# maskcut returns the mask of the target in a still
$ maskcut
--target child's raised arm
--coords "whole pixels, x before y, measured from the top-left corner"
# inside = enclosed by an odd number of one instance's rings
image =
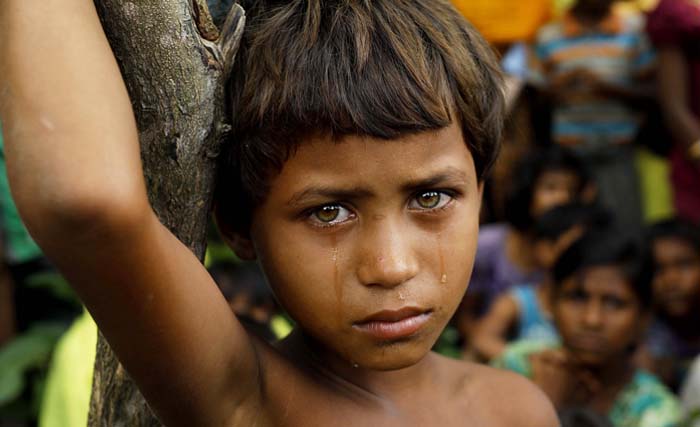
[[[10,180],[17,204],[32,235],[77,290],[109,342],[158,415],[168,425],[222,425],[241,401],[257,391],[257,367],[253,341],[248,338],[209,276],[193,254],[159,223],[148,202],[140,162],[137,131],[128,96],[116,63],[100,25],[92,0],[4,0],[0,9],[0,111],[4,127]]]

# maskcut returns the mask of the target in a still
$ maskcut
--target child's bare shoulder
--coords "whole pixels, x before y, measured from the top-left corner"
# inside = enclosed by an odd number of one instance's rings
[[[450,369],[463,374],[454,376],[461,379],[460,393],[472,410],[471,414],[477,414],[483,423],[495,426],[522,427],[556,427],[560,425],[553,406],[543,392],[527,379],[517,374],[470,362],[450,361]]]

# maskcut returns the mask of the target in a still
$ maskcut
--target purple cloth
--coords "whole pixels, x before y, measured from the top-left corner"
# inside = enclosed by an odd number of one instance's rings
[[[509,230],[509,226],[505,224],[494,224],[482,227],[479,236],[474,268],[468,292],[474,295],[479,294],[484,297],[488,304],[498,295],[514,286],[529,283],[536,284],[541,282],[543,275],[541,271],[527,272],[523,271],[508,259],[506,249],[506,243]]]
[[[656,9],[649,14],[647,24],[647,30],[653,43],[659,47],[668,46],[677,46],[681,48],[687,60],[688,67],[690,107],[700,121],[700,5],[696,4],[689,0],[661,0]],[[674,149],[670,157],[672,168],[671,179],[674,187],[676,208],[680,216],[700,224],[700,193],[697,189],[697,184],[700,180],[700,170],[685,157],[685,149],[678,145]]]

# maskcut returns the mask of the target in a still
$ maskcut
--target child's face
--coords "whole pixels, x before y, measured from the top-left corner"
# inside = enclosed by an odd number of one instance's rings
[[[531,212],[532,217],[536,218],[545,212],[553,208],[567,203],[573,201],[576,196],[580,182],[579,178],[574,172],[565,170],[544,171],[537,179],[535,183],[532,199]]]
[[[653,255],[656,269],[653,282],[654,292],[654,298],[660,309],[668,315],[676,317],[683,317],[688,315],[700,305],[700,254],[688,243],[680,239],[670,237],[657,239],[653,244]]]
[[[588,268],[582,273],[569,278],[563,283],[555,296],[553,307],[554,317],[565,347],[571,351],[582,364],[593,366],[601,366],[618,357],[626,357],[628,351],[641,335],[646,317],[636,295],[618,267],[612,266],[602,266]]]
[[[463,140],[460,128],[454,125],[439,131],[415,135],[390,141],[356,137],[348,137],[339,142],[319,137],[303,143],[272,182],[266,201],[254,213],[251,235],[256,253],[279,301],[306,333],[322,344],[332,357],[368,368],[384,370],[401,368],[417,363],[430,349],[461,301],[470,277],[476,247],[481,192],[472,157]]]

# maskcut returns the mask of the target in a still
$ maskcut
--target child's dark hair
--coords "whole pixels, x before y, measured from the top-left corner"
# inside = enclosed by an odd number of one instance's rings
[[[464,139],[473,157],[478,179],[482,180],[491,168],[498,151],[505,111],[500,68],[491,48],[447,0],[420,1],[408,0],[250,0],[241,2],[247,12],[247,25],[232,73],[231,84],[232,143],[226,145],[222,154],[215,204],[218,224],[229,230],[243,229],[249,224],[251,211],[265,200],[270,179],[278,172],[304,137],[328,136],[336,140],[349,135],[391,139],[424,131],[439,130],[455,122],[460,125]]]
[[[533,236],[535,240],[541,240],[554,241],[575,226],[582,226],[585,230],[591,228],[609,227],[613,221],[613,217],[611,213],[596,205],[586,204],[579,202],[572,202],[567,204],[555,207],[545,212],[537,219],[533,228]]]
[[[619,268],[629,282],[642,307],[648,309],[652,303],[652,290],[650,264],[637,242],[631,237],[613,227],[603,227],[589,230],[563,253],[557,261],[553,270],[555,296],[566,279],[590,267],[615,266]]]
[[[516,164],[511,182],[511,186],[508,190],[505,202],[505,220],[516,229],[523,232],[530,231],[534,224],[535,219],[531,216],[531,209],[536,183],[540,176],[547,172],[562,171],[570,171],[579,177],[579,187],[577,191],[581,192],[589,183],[591,178],[587,165],[570,150],[557,146],[552,146],[542,150],[537,150],[531,153]]]
[[[669,238],[680,240],[688,244],[700,255],[700,227],[681,219],[676,218],[658,222],[650,226],[647,231],[646,239],[650,246],[656,241],[660,239]]]

